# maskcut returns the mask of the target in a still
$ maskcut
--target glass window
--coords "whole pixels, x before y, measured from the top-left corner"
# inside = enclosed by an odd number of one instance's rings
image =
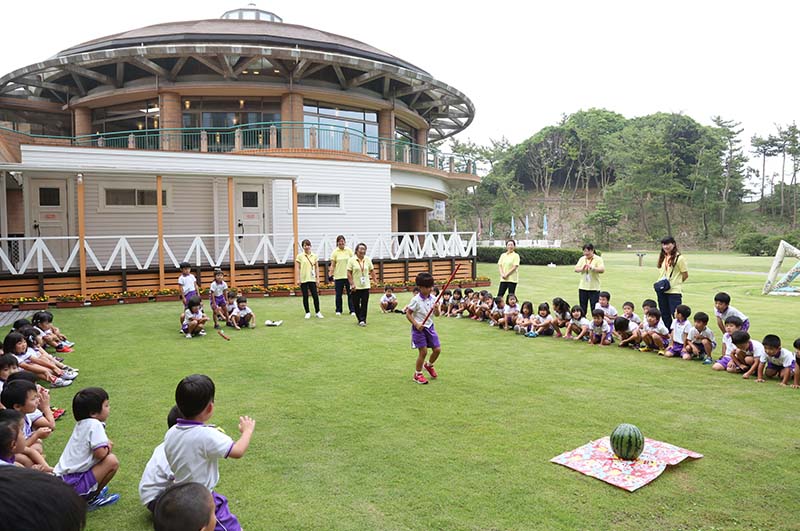
[[[106,206],[135,206],[136,202],[136,189],[105,189],[106,201]]]
[[[316,207],[316,194],[312,193],[297,193],[298,201],[298,206]]]
[[[156,190],[136,190],[137,196],[137,206],[157,206]],[[166,190],[162,190],[162,205],[166,205]]]
[[[259,204],[259,193],[254,191],[242,191],[242,206],[245,208],[258,208]]]
[[[318,194],[318,207],[339,207],[339,194]]]
[[[40,187],[39,190],[39,206],[53,206],[55,207],[60,206],[60,188],[50,188]]]

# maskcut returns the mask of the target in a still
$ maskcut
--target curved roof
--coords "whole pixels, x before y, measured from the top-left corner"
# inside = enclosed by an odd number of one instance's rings
[[[159,24],[136,29],[88,41],[62,51],[50,59],[21,68],[0,77],[0,96],[6,95],[47,100],[69,106],[78,105],[95,97],[105,97],[134,83],[149,79],[155,86],[171,84],[179,90],[183,83],[222,82],[234,84],[238,82],[271,84],[275,86],[325,86],[346,92],[366,93],[391,103],[392,107],[407,109],[429,124],[429,141],[448,138],[466,128],[474,118],[475,108],[467,96],[412,64],[362,42],[342,36],[302,26],[261,20],[212,19]]]
[[[384,62],[423,73],[428,73],[414,65],[392,55],[357,40],[331,33],[299,25],[255,20],[210,19],[206,20],[175,22],[153,25],[95,39],[76,45],[57,54],[58,57],[81,53],[143,45],[162,44],[235,43],[264,46],[272,45],[285,46],[299,45],[306,48],[347,54]]]

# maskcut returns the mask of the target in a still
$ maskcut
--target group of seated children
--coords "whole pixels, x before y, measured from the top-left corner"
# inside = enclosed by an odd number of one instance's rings
[[[1,354],[11,355],[15,358],[18,369],[33,373],[37,379],[47,382],[53,387],[65,387],[71,385],[72,381],[78,377],[78,370],[64,363],[64,359],[49,353],[46,349],[47,345],[57,350],[57,354],[72,352],[73,343],[68,341],[58,328],[53,325],[53,314],[48,311],[39,311],[32,316],[32,320],[20,319],[13,324],[13,329],[4,337]],[[2,381],[0,381],[0,391],[2,388]]]
[[[239,330],[243,328],[255,328],[255,315],[248,305],[246,296],[238,296],[235,290],[230,290],[224,280],[224,273],[219,269],[214,270],[214,280],[209,287],[209,298],[214,326],[218,330],[222,329],[220,323],[224,323],[228,326]],[[184,309],[180,316],[180,331],[188,339],[198,336],[206,335],[205,327],[209,320],[203,311],[202,300],[199,294],[199,287],[188,263],[180,263],[181,273],[178,282],[181,292],[181,299],[184,305]],[[265,326],[280,326],[283,321],[271,321],[267,320]]]

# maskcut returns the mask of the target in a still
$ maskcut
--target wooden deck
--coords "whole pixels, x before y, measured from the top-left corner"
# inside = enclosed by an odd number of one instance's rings
[[[20,310],[12,310],[7,312],[0,312],[0,327],[9,326],[19,319],[28,318],[36,312],[28,310],[24,311]]]

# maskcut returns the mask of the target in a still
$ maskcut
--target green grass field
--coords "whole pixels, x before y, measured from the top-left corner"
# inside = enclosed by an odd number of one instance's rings
[[[438,319],[436,325],[445,347],[437,366],[441,377],[425,387],[411,382],[415,352],[410,348],[409,325],[402,315],[382,315],[373,294],[368,328],[359,328],[351,318],[333,316],[333,297],[322,297],[324,320],[304,320],[300,297],[250,300],[258,319],[285,319],[283,327],[233,331],[229,343],[215,335],[189,340],[176,333],[179,302],[56,311],[56,322],[78,345],[67,361],[82,370],[74,387],[53,391],[53,404],[68,408],[76,389],[99,384],[111,394],[111,413],[107,428],[122,466],[110,489],[123,495],[119,504],[89,514],[87,530],[127,530],[151,529],[147,510],[139,504],[137,487],[143,467],[164,433],[177,382],[188,373],[208,373],[218,385],[214,421],[236,437],[238,415],[249,414],[257,420],[255,437],[245,458],[222,462],[219,491],[229,497],[232,510],[248,530],[522,530],[526,529],[713,530],[800,529],[797,507],[800,391],[711,371],[708,366],[610,347],[600,348],[543,338],[527,339],[465,319]],[[645,435],[702,453],[706,457],[671,468],[651,484],[631,494],[548,461],[556,455],[607,434],[620,422],[636,423]],[[777,332],[788,346],[800,333],[796,317],[797,299],[760,296],[765,276],[698,271],[691,268],[767,272],[772,259],[686,253],[691,271],[683,301],[697,311],[713,312],[713,293],[728,290],[735,306],[750,316],[754,337]],[[607,253],[603,287],[613,293],[612,305],[652,298],[655,267],[638,268],[635,254]],[[576,304],[578,278],[569,267],[522,267],[518,296],[535,303],[561,296]],[[74,424],[70,414],[45,444],[49,462],[55,464]],[[478,272],[497,280],[496,266],[482,263]]]

